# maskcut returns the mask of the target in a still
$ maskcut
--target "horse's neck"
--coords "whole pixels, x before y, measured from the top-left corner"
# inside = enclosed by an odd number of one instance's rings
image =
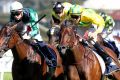
[[[85,53],[85,47],[80,43],[76,44],[78,45],[74,45],[72,49],[71,49],[73,53],[73,57],[74,56],[76,61],[79,62],[80,62],[83,57]]]
[[[15,36],[13,36],[14,38],[14,42],[15,40],[14,45],[16,46],[14,46],[16,50],[16,52],[17,52],[20,59],[23,60],[25,57],[26,59],[27,54],[30,52],[31,46],[26,43],[25,43],[23,39],[21,39],[21,38],[17,33],[13,35]]]
[[[82,44],[81,42],[80,44],[79,37],[75,36],[77,35],[75,34],[72,39],[74,44],[72,48],[73,52],[74,52],[74,56],[78,57],[79,57],[80,60],[85,52],[85,48]],[[78,56],[78,55],[79,55],[80,56]]]

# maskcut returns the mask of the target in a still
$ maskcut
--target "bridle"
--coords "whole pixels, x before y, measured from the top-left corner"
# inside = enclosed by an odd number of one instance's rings
[[[61,45],[62,44],[58,45],[58,48],[64,54],[67,50],[70,50],[75,47],[74,46],[78,44],[78,42],[76,40],[73,39],[78,39],[76,35],[76,31],[75,31],[75,28],[73,26],[65,26],[65,28],[63,26],[62,29],[60,30],[60,44],[62,40],[62,36],[65,37],[62,33],[63,33],[68,36],[69,38],[68,40],[66,40],[66,43],[68,43],[67,45]],[[65,31],[63,29],[69,28],[70,31]],[[71,29],[74,29],[71,31]],[[64,32],[62,32],[63,30]],[[69,43],[71,43],[70,45]],[[64,50],[65,52],[63,52]],[[71,31],[71,32],[70,31]],[[72,37],[73,36],[73,37]],[[63,42],[64,42],[64,41]]]
[[[12,34],[13,34],[14,30],[16,28],[16,24],[11,27],[10,26],[4,26],[3,29],[1,31],[3,31],[3,33],[1,34],[4,37],[4,43],[2,44],[3,46],[0,47],[0,54],[3,54],[9,50],[9,45],[8,45],[8,42],[9,42],[10,38],[12,37]],[[3,30],[4,30],[4,31]]]

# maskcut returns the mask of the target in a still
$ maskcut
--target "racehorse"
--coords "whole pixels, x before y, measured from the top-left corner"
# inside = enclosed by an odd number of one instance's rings
[[[62,26],[64,27],[61,27],[60,34],[60,48],[65,49],[66,49],[65,56],[64,64],[66,68],[66,72],[68,80],[101,80],[102,75],[102,71],[100,65],[100,64],[92,49],[86,46],[79,42],[79,38],[76,35],[74,27],[68,26],[70,27],[66,26]]]
[[[102,48],[104,49],[104,51],[106,51],[106,49],[109,50],[110,52],[106,52],[112,58],[114,63],[120,68],[120,63],[119,63],[119,60],[117,59],[117,54],[114,51],[111,50],[111,48],[108,47],[105,47],[106,45],[104,44],[104,41],[101,35],[102,33],[98,34],[97,39],[98,39],[98,42]],[[119,69],[115,71],[112,72],[112,71],[110,75],[106,76],[107,77],[109,78],[109,76],[110,76],[110,78],[115,79],[115,80],[120,80],[120,70]],[[116,38],[116,36],[113,36],[113,38]],[[105,48],[107,48],[105,49]]]
[[[12,74],[13,80],[46,80],[49,76],[47,74],[48,70],[47,72],[47,65],[45,61],[44,56],[41,54],[40,56],[37,51],[33,49],[33,47],[27,42],[28,40],[27,41],[21,38],[21,37],[16,30],[16,27],[19,25],[11,22],[10,22],[4,26],[0,31],[0,52],[7,51],[9,49],[11,49],[13,54],[14,60],[13,59],[12,70]],[[63,80],[63,75],[61,74],[65,73],[63,71],[62,63],[62,59],[60,57],[58,52],[56,48],[48,44],[48,47],[53,50],[55,51],[55,55],[57,55],[57,65],[58,65],[52,75],[52,80],[60,80],[58,79]]]

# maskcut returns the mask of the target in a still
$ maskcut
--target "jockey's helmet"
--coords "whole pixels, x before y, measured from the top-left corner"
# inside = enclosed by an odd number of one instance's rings
[[[71,17],[73,15],[80,16],[82,11],[83,11],[83,8],[79,5],[73,5],[70,9],[69,13]]]
[[[57,2],[55,3],[54,3],[53,7],[53,11],[57,14],[63,13],[62,12],[64,8],[64,7],[61,2]]]
[[[20,2],[16,1],[14,1],[10,6],[10,11],[18,11],[22,10],[23,6]]]

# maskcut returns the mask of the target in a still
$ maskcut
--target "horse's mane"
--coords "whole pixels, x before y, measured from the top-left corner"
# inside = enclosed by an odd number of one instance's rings
[[[9,26],[9,27],[14,25],[15,24],[17,23],[13,22],[8,22],[3,26]]]

